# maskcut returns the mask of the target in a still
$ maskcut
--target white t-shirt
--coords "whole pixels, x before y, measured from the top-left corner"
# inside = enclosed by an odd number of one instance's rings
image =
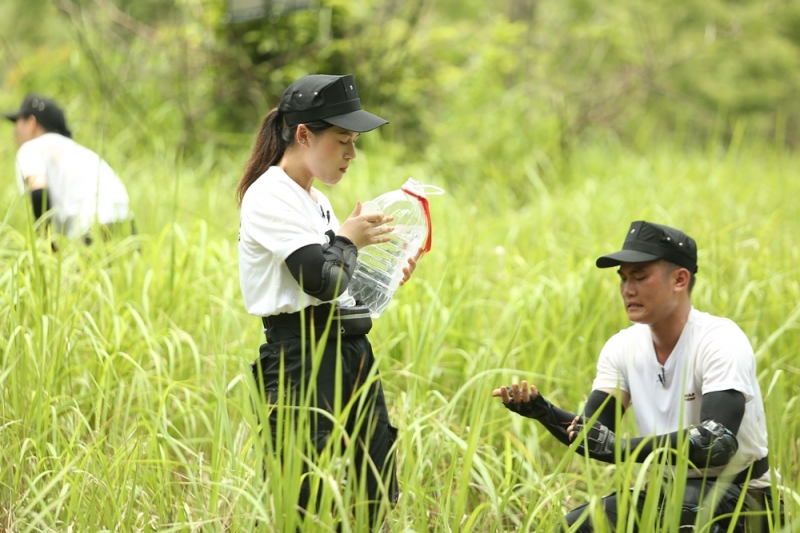
[[[247,311],[252,315],[263,316],[297,312],[310,305],[318,305],[323,302],[303,292],[298,282],[291,274],[285,262],[288,256],[300,248],[313,244],[325,244],[329,242],[326,231],[338,232],[340,226],[327,197],[318,190],[311,187],[317,199],[316,203],[309,193],[289,177],[280,167],[272,166],[250,186],[243,197],[241,208],[239,239],[239,260],[240,284]],[[336,299],[341,306],[353,306],[355,302],[346,291]]]
[[[16,158],[17,180],[21,194],[26,192],[25,178],[45,175],[47,182],[47,194],[53,209],[55,230],[70,237],[84,236],[95,222],[106,224],[130,219],[128,194],[119,177],[99,155],[69,138],[55,133],[47,133],[24,143],[19,149]]]
[[[722,472],[734,474],[746,468],[750,463],[767,455],[767,434],[765,414],[760,389],[756,375],[754,351],[744,332],[730,320],[692,309],[677,344],[663,367],[657,360],[650,328],[646,325],[637,324],[619,332],[608,340],[601,352],[592,389],[620,389],[630,394],[640,436],[653,436],[677,431],[691,425],[699,425],[703,394],[733,389],[744,394],[746,403],[744,416],[737,435],[739,449],[726,467],[707,468],[708,476],[719,476]],[[769,472],[759,479],[751,481],[751,486],[766,486],[769,482]],[[690,470],[689,477],[702,477],[702,473]]]

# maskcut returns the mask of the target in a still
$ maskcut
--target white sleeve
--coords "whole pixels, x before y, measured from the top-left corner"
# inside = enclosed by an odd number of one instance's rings
[[[18,186],[23,194],[26,190],[25,179],[32,176],[46,176],[46,163],[43,157],[34,149],[30,145],[26,143],[19,148],[16,159],[17,177]]]
[[[602,348],[597,365],[597,373],[592,386],[592,390],[605,389],[619,389],[626,392],[630,392],[630,388],[627,382],[627,376],[620,364],[620,362],[624,354],[621,353],[622,344],[620,341],[620,334],[618,333],[610,338]]]
[[[702,393],[716,392],[728,390],[734,390],[744,393],[747,402],[753,399],[755,392],[752,388],[750,376],[755,375],[755,356],[750,343],[743,331],[734,322],[726,320],[723,324],[708,332],[700,348],[698,369],[701,373]]]
[[[279,263],[285,262],[286,258],[298,249],[311,244],[321,244],[326,241],[313,222],[308,217],[307,213],[297,203],[297,197],[290,192],[286,194],[280,194],[286,191],[271,191],[268,195],[251,196],[245,197],[242,204],[241,217],[242,229],[255,241],[273,254],[274,260]]]

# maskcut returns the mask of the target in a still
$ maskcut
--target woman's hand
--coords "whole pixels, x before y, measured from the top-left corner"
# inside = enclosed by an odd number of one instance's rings
[[[398,284],[401,286],[407,282],[414,271],[416,267],[418,261],[424,253],[422,248],[420,248],[417,253],[414,257],[408,259],[408,266],[402,268],[403,277]]]
[[[393,226],[384,225],[394,220],[393,216],[386,216],[381,212],[375,212],[361,215],[362,206],[361,202],[357,202],[355,209],[340,227],[338,234],[347,238],[359,249],[369,245],[389,242],[390,238],[387,234],[394,230]]]

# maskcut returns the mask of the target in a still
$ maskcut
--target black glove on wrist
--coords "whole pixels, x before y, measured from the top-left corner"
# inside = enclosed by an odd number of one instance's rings
[[[561,442],[568,446],[571,444],[567,434],[566,429],[572,422],[576,415],[561,409],[553,405],[539,393],[534,396],[528,401],[515,402],[511,393],[512,387],[506,387],[511,398],[510,403],[503,403],[504,406],[511,411],[522,416],[534,419],[540,423],[554,436]]]
[[[573,441],[577,440],[582,432],[586,432],[586,437],[582,446],[589,451],[590,456],[600,456],[604,458],[613,457],[615,445],[615,434],[607,427],[599,422],[595,422],[592,426],[587,428],[584,424],[589,420],[583,417],[579,422],[574,425],[574,430]]]
[[[515,402],[511,387],[506,387],[511,398],[510,402],[506,404],[504,402],[505,407],[511,411],[523,416],[534,419],[540,419],[550,415],[550,405],[548,401],[543,398],[541,394],[537,394],[528,401]]]

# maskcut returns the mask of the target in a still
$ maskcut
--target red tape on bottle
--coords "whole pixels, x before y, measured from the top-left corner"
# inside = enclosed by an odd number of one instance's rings
[[[432,244],[432,224],[430,214],[429,203],[426,197],[404,187],[400,189],[407,194],[416,198],[421,202],[426,219],[428,232],[427,239],[422,253],[426,253],[430,251]]]

